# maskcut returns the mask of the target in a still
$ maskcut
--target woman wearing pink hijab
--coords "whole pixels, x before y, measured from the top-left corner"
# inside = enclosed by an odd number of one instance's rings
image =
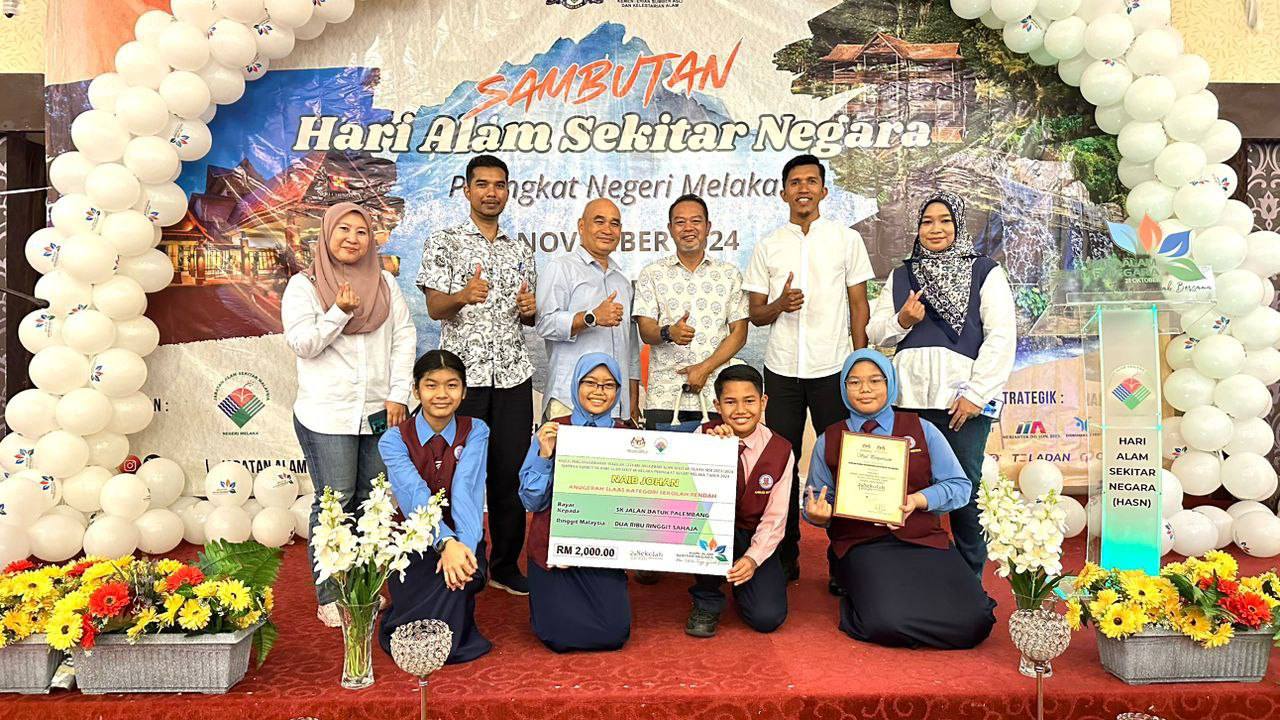
[[[355,203],[339,203],[326,211],[310,268],[291,277],[283,294],[281,308],[285,341],[296,356],[298,390],[294,407],[294,427],[316,490],[309,523],[314,529],[319,515],[319,500],[326,486],[341,492],[346,510],[354,514],[370,492],[372,478],[385,471],[377,446],[380,432],[405,420],[416,350],[416,330],[404,299],[391,274],[383,271],[373,240],[371,214]],[[327,583],[317,586],[318,618],[327,625],[337,627],[336,591]]]

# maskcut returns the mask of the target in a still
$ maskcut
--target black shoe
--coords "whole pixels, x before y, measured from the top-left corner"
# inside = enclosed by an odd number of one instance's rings
[[[712,638],[716,633],[720,615],[694,606],[687,621],[685,631],[688,635],[701,638]]]
[[[832,596],[840,597],[844,597],[846,594],[842,586],[838,583],[836,579],[833,578],[829,580],[828,591]]]
[[[800,576],[800,572],[798,563],[788,564],[784,562],[783,567],[786,583],[792,583],[798,581]]]
[[[636,570],[634,573],[634,578],[639,584],[646,585],[654,585],[658,583],[660,579],[660,573],[653,571]]]
[[[504,575],[500,578],[496,577],[490,577],[488,585],[516,596],[527,596],[529,592],[528,582],[525,576],[517,572]]]

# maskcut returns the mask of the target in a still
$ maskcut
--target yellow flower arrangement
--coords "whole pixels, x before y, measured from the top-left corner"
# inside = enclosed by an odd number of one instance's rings
[[[1065,618],[1071,630],[1079,630],[1082,625],[1081,619],[1083,610],[1080,601],[1075,598],[1067,602],[1067,609]]]
[[[187,600],[179,613],[178,623],[180,627],[189,631],[198,631],[204,629],[212,616],[212,611],[207,603],[196,600]]]
[[[187,600],[181,595],[175,594],[169,596],[164,599],[165,612],[159,616],[160,623],[165,626],[171,626],[177,622],[177,615]]]
[[[37,601],[53,591],[53,580],[47,572],[41,571],[29,571],[17,576],[15,583],[21,591],[22,600],[29,602]]]
[[[207,580],[198,585],[193,589],[196,597],[203,599],[211,598],[217,595],[219,587],[219,583],[215,581]]]
[[[169,559],[165,558],[157,562],[155,567],[158,574],[167,576],[182,567],[184,567],[184,563],[173,559]]]
[[[1204,647],[1209,648],[1221,647],[1227,644],[1234,636],[1234,629],[1232,625],[1228,623],[1224,623],[1217,626],[1215,630],[1203,641]]]
[[[1081,569],[1076,578],[1075,587],[1088,587],[1097,581],[1106,577],[1108,573],[1093,563],[1086,563]]]
[[[33,611],[28,607],[20,606],[6,613],[3,619],[3,627],[11,633],[17,639],[25,638],[34,632],[36,623]],[[0,634],[1,639],[4,634]]]
[[[262,615],[261,611],[254,610],[234,619],[233,621],[237,628],[244,629],[252,626],[260,620]]]
[[[1089,610],[1092,615],[1096,617],[1101,617],[1105,615],[1110,607],[1120,600],[1119,592],[1111,588],[1106,588],[1097,593],[1094,600],[1088,604]]]
[[[1235,580],[1238,573],[1238,563],[1234,557],[1227,553],[1219,550],[1215,550],[1205,553],[1203,563],[1210,568],[1212,572],[1220,578],[1228,580]]]
[[[48,620],[46,627],[47,641],[49,646],[59,650],[67,651],[80,640],[83,634],[82,618],[80,614],[68,612],[56,614]]]
[[[154,608],[147,608],[141,612],[133,626],[128,629],[126,634],[129,639],[135,639],[145,632],[149,626],[157,621],[158,614]]]
[[[266,612],[269,613],[274,609],[274,593],[273,588],[268,586],[263,591],[263,606]]]
[[[237,580],[229,580],[221,583],[218,588],[217,594],[218,602],[236,612],[247,610],[250,604],[250,591],[243,583]]]

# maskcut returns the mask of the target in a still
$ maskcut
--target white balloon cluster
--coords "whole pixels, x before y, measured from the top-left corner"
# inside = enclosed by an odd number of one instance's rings
[[[313,495],[299,496],[299,484],[292,474],[278,466],[268,467],[255,477],[242,465],[233,461],[225,461],[211,468],[204,481],[205,500],[194,501],[180,513],[185,539],[195,545],[214,540],[242,542],[251,538],[264,545],[277,548],[288,542],[295,533],[306,539]]]
[[[34,294],[50,304],[20,321],[19,340],[34,356],[28,370],[34,387],[11,398],[4,415],[12,432],[0,440],[0,467],[11,477],[0,484],[0,562],[35,555],[45,560],[65,559],[80,551],[103,555],[169,551],[182,537],[181,522],[170,508],[182,489],[161,503],[143,474],[116,474],[129,452],[128,435],[145,429],[152,419],[152,400],[140,390],[148,377],[144,358],[160,344],[158,327],[144,315],[148,294],[168,287],[174,275],[170,258],[158,248],[162,228],[180,222],[187,212],[187,196],[177,184],[182,162],[199,160],[212,148],[209,126],[218,105],[233,103],[244,93],[246,81],[259,79],[272,61],[286,57],[297,41],[317,38],[328,24],[344,22],[354,13],[354,0],[172,0],[172,14],[153,9],[137,19],[134,38],[115,53],[115,71],[96,76],[88,86],[89,108],[72,120],[71,138],[76,150],[56,156],[48,171],[60,198],[50,207],[51,226],[35,232],[26,243],[25,258],[42,275]],[[48,497],[75,498],[60,505]],[[87,512],[102,514],[86,525]]]

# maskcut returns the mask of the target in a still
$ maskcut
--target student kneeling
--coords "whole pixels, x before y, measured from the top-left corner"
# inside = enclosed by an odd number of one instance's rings
[[[480,633],[474,621],[475,596],[485,585],[487,571],[483,535],[483,514],[489,431],[483,420],[454,415],[466,391],[465,369],[460,359],[450,351],[432,350],[420,357],[413,367],[415,395],[421,404],[408,419],[385,432],[378,444],[398,506],[405,515],[427,504],[434,494],[443,489],[447,500],[435,548],[411,560],[403,578],[394,572],[387,582],[393,603],[380,623],[379,644],[390,655],[390,638],[396,628],[420,619],[441,619],[453,631],[452,646],[446,664],[464,663],[482,656],[492,648],[491,642]]]
[[[748,365],[736,365],[722,370],[715,383],[716,409],[723,419],[702,425],[701,432],[727,438],[736,438],[738,446],[737,488],[734,545],[734,562],[726,578],[716,575],[697,575],[689,593],[693,596],[693,607],[686,625],[686,633],[696,637],[712,637],[715,633],[726,599],[721,587],[727,579],[731,584],[738,613],[747,625],[760,632],[772,632],[785,621],[787,614],[786,578],[775,551],[784,534],[794,459],[789,442],[766,427],[761,421],[767,402],[760,373]]]
[[[573,372],[573,407],[571,416],[555,418],[540,427],[533,439],[520,471],[520,496],[525,508],[533,514],[527,542],[530,613],[533,632],[548,648],[556,652],[580,650],[618,650],[625,644],[630,635],[631,616],[626,572],[618,569],[588,568],[553,568],[547,565],[553,480],[553,460],[558,429],[562,425],[601,427],[622,427],[623,423],[610,416],[618,401],[621,375],[616,359],[602,353],[589,353],[579,359]]]
[[[839,582],[847,594],[841,600],[840,629],[855,639],[883,645],[951,649],[972,648],[985,640],[994,625],[994,603],[940,526],[939,515],[967,504],[972,488],[955,455],[936,427],[911,412],[893,410],[891,403],[899,396],[895,369],[886,357],[872,350],[859,350],[847,357],[841,374],[842,394],[850,419],[831,425],[817,440],[809,469],[804,514],[810,523],[827,528]],[[904,525],[892,527],[832,516],[841,437],[845,431],[905,437],[910,443]]]

